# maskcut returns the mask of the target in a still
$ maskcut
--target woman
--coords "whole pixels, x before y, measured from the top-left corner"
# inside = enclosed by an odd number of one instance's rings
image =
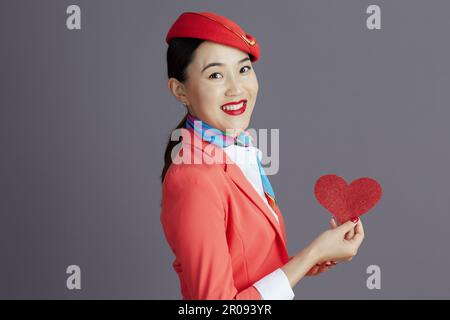
[[[259,45],[254,37],[244,32],[237,24],[217,14],[205,12],[186,12],[179,16],[167,34],[168,89],[185,107],[187,113],[177,127],[181,133],[181,142],[170,139],[165,152],[165,163],[162,174],[162,196],[161,221],[166,238],[175,257],[173,266],[179,277],[183,299],[294,299],[293,287],[306,275],[316,275],[326,271],[339,261],[351,260],[356,253],[364,237],[362,222],[356,218],[339,226],[332,220],[330,229],[321,234],[302,250],[292,257],[288,256],[284,221],[275,199],[275,194],[260,164],[260,152],[252,143],[251,137],[246,130],[249,124],[258,93],[258,82],[252,64],[260,58]]]

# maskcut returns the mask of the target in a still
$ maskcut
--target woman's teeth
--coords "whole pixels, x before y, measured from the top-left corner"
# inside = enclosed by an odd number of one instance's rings
[[[222,109],[225,110],[237,110],[243,107],[244,103],[244,102],[241,103],[236,105],[232,105],[222,106]]]

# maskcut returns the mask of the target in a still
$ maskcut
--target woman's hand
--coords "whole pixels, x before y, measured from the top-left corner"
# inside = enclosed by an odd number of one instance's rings
[[[331,223],[332,229],[326,231],[319,235],[310,245],[316,256],[318,263],[322,263],[326,261],[349,261],[356,255],[361,244],[364,238],[364,232],[361,220],[358,217],[357,220],[349,221],[339,226],[338,227],[333,218]]]
[[[308,271],[306,275],[309,276],[315,276],[322,273],[327,271],[337,264],[335,261],[327,261],[322,263],[318,263]],[[335,229],[337,227],[337,223],[333,217],[330,221],[331,229]],[[349,238],[353,237],[354,233],[352,228],[351,233],[349,231],[346,235],[346,239],[348,236]]]
[[[310,275],[310,276],[317,275],[330,269],[333,264],[327,266],[327,262],[344,261],[350,261],[357,253],[358,249],[364,238],[364,230],[361,222],[359,219],[355,222],[349,221],[339,226],[332,220],[330,229],[321,234],[306,247],[294,256],[290,258],[288,262],[281,268],[285,273],[292,288],[298,283],[303,276]],[[353,236],[349,238],[350,233],[353,232]]]

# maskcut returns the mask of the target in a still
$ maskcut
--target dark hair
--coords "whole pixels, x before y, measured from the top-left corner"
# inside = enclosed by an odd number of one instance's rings
[[[193,55],[198,46],[206,40],[193,38],[173,38],[170,42],[167,51],[167,64],[168,78],[174,78],[183,83],[185,83],[187,79],[186,69],[193,59]],[[161,183],[163,183],[167,171],[172,162],[171,156],[172,150],[180,141],[171,141],[171,131],[164,155],[164,166],[161,175]],[[183,127],[187,117],[187,112],[186,114],[176,127],[174,130]]]

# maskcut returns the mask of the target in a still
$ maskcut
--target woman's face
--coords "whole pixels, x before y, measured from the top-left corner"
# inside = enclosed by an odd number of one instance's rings
[[[192,60],[187,69],[187,80],[185,84],[185,93],[189,110],[191,114],[210,125],[225,132],[235,135],[249,127],[250,120],[256,100],[258,89],[258,81],[248,54],[236,48],[205,40],[196,50]],[[234,110],[226,110],[223,106],[229,103]]]

